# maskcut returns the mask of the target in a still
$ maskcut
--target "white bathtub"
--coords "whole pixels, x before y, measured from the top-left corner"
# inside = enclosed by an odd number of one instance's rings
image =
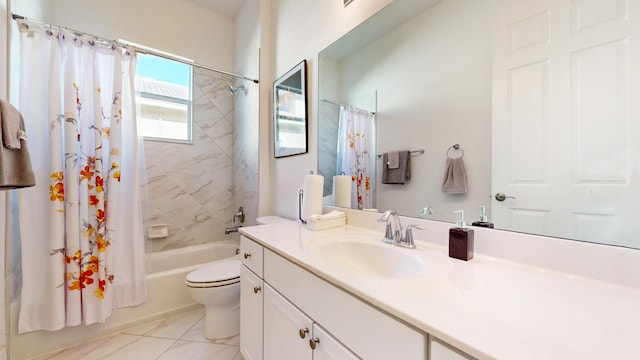
[[[17,320],[19,308],[19,303],[11,304],[10,352],[13,359],[24,359],[40,355],[88,341],[95,338],[117,332],[129,327],[169,315],[201,306],[191,299],[184,283],[186,275],[191,271],[215,261],[225,261],[235,256],[240,244],[238,240],[218,242],[147,254],[146,261],[148,296],[148,302],[140,306],[118,309],[114,310],[111,316],[106,323],[83,326],[70,327],[54,332],[37,331],[24,334],[17,334]]]
[[[239,246],[238,240],[231,240],[186,247],[146,254],[146,268],[147,278],[161,277],[168,272],[180,271],[181,272],[186,272],[199,267],[206,263],[234,256]]]

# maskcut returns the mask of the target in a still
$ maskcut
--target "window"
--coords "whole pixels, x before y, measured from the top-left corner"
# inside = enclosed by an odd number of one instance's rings
[[[148,54],[139,54],[137,59],[135,84],[137,108],[141,135],[148,139],[191,143],[191,135],[192,93],[191,89],[192,75],[192,66],[176,61]]]

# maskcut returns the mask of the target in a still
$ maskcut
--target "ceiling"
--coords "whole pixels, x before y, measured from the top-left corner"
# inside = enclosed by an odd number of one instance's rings
[[[190,0],[214,11],[230,18],[235,18],[238,13],[243,6],[247,0]]]

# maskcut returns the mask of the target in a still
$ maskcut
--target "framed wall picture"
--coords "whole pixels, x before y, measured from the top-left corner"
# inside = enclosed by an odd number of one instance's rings
[[[276,158],[308,153],[308,118],[306,84],[306,60],[304,60],[275,80],[273,87],[274,115],[274,155]]]

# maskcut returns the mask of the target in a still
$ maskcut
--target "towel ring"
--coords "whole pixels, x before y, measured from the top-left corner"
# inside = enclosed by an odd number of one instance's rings
[[[460,157],[462,158],[464,155],[464,150],[462,149],[461,148],[459,144],[455,144],[449,148],[448,149],[446,153],[446,157],[449,157],[449,154],[452,149],[455,151],[460,150],[462,153]]]

